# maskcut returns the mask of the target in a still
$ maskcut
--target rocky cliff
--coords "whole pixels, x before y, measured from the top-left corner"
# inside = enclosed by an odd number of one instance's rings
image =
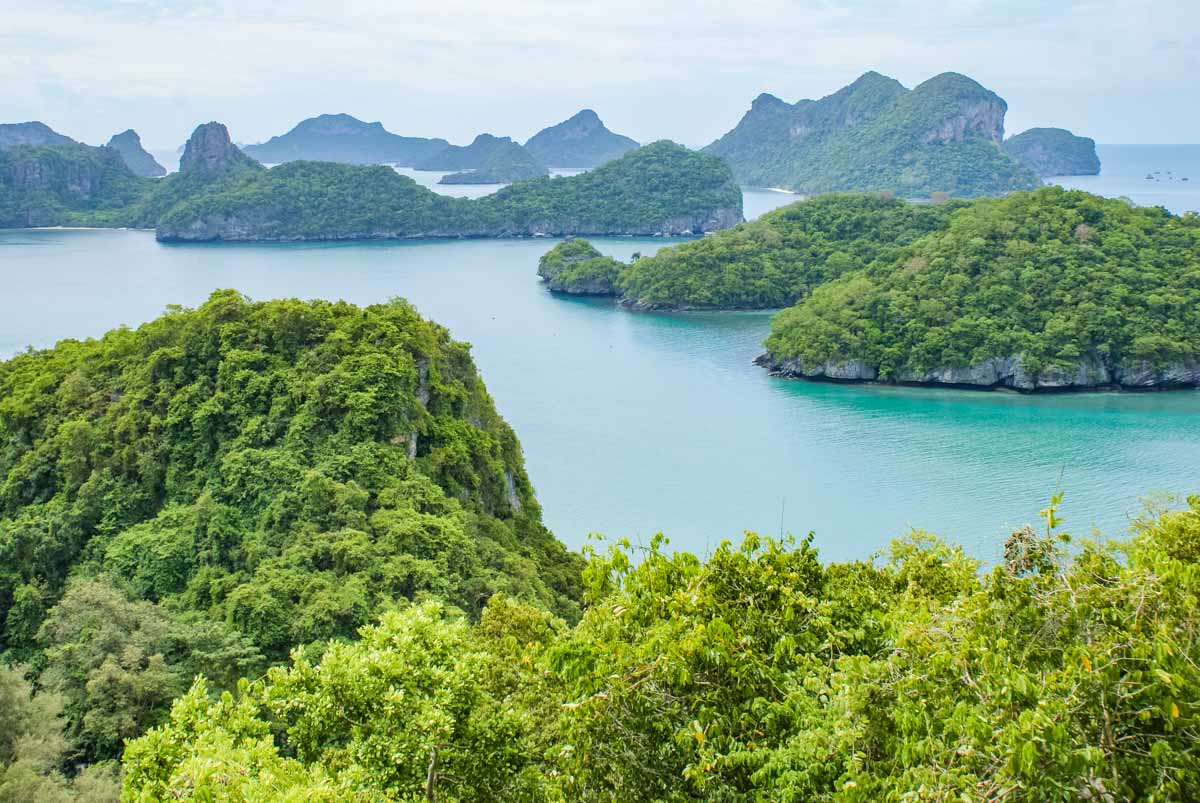
[[[113,136],[106,145],[117,151],[128,168],[136,175],[147,177],[160,177],[166,175],[166,170],[156,161],[152,155],[143,149],[140,138],[134,130],[130,129]]]
[[[788,188],[808,195],[834,191],[887,191],[903,197],[928,197],[936,193],[965,197],[996,194],[1037,187],[1039,178],[1001,149],[1006,102],[968,77],[952,73],[939,74],[909,91],[893,79],[871,71],[837,92],[818,100],[802,100],[790,106],[769,93],[760,95],[736,127],[704,150],[727,159],[742,184]]]
[[[240,167],[261,167],[258,162],[246,155],[233,144],[227,129],[222,123],[210,122],[197,127],[186,144],[180,162],[179,174],[184,175],[215,175]]]
[[[609,131],[594,110],[584,109],[565,121],[540,131],[525,143],[525,147],[532,155],[543,163],[554,167],[577,168],[591,168],[616,158],[638,147],[638,143],[632,139]]]
[[[1200,387],[1200,360],[1179,362],[1157,365],[1144,361],[1115,364],[1095,356],[1067,366],[1053,366],[1035,373],[1024,370],[1020,356],[991,358],[973,366],[949,366],[922,372],[903,371],[884,381],[889,384],[939,386],[988,390],[1004,388],[1024,392],[1040,392],[1121,389],[1126,390],[1181,389]],[[755,362],[781,377],[844,382],[880,382],[879,368],[862,360],[831,361],[807,366],[797,359],[780,359],[767,352]]]
[[[1100,173],[1101,165],[1093,139],[1077,136],[1068,130],[1057,128],[1032,128],[1003,142],[1005,150],[1041,177],[1076,175],[1096,175]]]

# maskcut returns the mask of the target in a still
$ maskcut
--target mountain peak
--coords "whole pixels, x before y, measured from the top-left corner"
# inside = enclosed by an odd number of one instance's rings
[[[181,159],[179,173],[184,174],[194,173],[209,174],[223,172],[233,167],[251,165],[258,166],[258,163],[240,151],[233,143],[225,125],[218,122],[208,122],[197,127],[187,142]]]

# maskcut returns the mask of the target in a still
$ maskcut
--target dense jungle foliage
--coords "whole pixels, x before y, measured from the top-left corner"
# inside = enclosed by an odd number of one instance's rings
[[[1175,216],[1160,208],[1135,207],[1128,202],[1052,187],[999,199],[980,200],[951,214],[947,226],[815,289],[806,299],[775,317],[766,347],[778,359],[799,359],[804,365],[859,359],[878,368],[882,378],[948,366],[974,366],[991,357],[1020,357],[1025,371],[1035,374],[1051,366],[1069,367],[1091,359],[1113,366],[1143,362],[1153,365],[1195,361],[1200,354],[1200,216]]]
[[[401,301],[361,309],[345,303],[282,301],[253,304],[233,291],[220,291],[196,311],[176,309],[136,330],[117,329],[99,340],[65,341],[51,349],[23,353],[0,365],[0,656],[61,698],[73,762],[118,757],[123,742],[158,720],[199,671],[221,689],[286,657],[293,648],[354,637],[360,627],[407,600],[438,599],[476,617],[488,598],[501,590],[572,621],[579,615],[579,562],[543,527],[516,437],[495,411],[467,349]]]
[[[1193,497],[1187,509],[1148,517],[1128,542],[1076,544],[1065,550],[1054,503],[1044,511],[1045,531],[1022,528],[1005,545],[1003,562],[986,572],[955,548],[919,533],[900,541],[876,561],[823,565],[807,542],[779,543],[748,534],[740,546],[721,545],[707,561],[664,550],[659,539],[639,554],[621,546],[593,557],[584,573],[587,613],[574,628],[529,605],[495,594],[476,622],[441,602],[429,601],[387,613],[356,642],[333,642],[317,660],[297,651],[291,663],[217,697],[203,679],[174,704],[169,721],[128,744],[124,767],[125,800],[782,800],[1186,800],[1200,794],[1200,709],[1195,691],[1200,680],[1200,498]]]
[[[808,294],[814,287],[880,259],[887,259],[926,234],[944,227],[952,212],[964,206],[961,202],[917,205],[879,195],[830,194],[776,209],[753,221],[637,260],[621,275],[618,285],[627,300],[641,306],[657,308],[774,308],[790,305]]]
[[[98,148],[74,143],[37,146],[23,145],[0,151],[0,228],[58,225],[89,225],[112,226],[129,225],[133,219],[133,208],[155,188],[155,181],[134,175],[114,148]]]

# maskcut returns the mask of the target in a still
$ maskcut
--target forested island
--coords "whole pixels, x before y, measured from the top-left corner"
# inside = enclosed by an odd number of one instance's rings
[[[571,295],[594,295],[605,296],[615,294],[617,280],[625,264],[613,258],[604,256],[588,241],[581,239],[568,239],[554,247],[540,258],[537,273],[551,291]]]
[[[115,149],[121,156],[125,164],[135,175],[152,178],[166,175],[166,169],[153,158],[142,146],[139,135],[132,128],[112,136],[107,144],[108,148]]]
[[[445,139],[401,136],[387,131],[380,122],[365,122],[347,114],[324,114],[302,121],[285,134],[273,137],[264,143],[246,146],[245,153],[258,161],[270,164],[301,160],[338,162],[354,164],[392,163],[402,166],[411,166],[450,145]]]
[[[1067,130],[1059,128],[1033,128],[1005,140],[1004,149],[1041,177],[1073,175],[1096,175],[1100,173],[1101,165],[1093,139],[1077,136]]]
[[[505,139],[489,150],[476,167],[444,176],[439,180],[439,184],[485,184],[508,183],[546,176],[549,172],[548,168],[534,157],[529,151],[512,141]]]
[[[302,161],[286,163],[268,170],[234,146],[223,124],[211,123],[200,126],[189,140],[178,172],[158,181],[134,176],[114,150],[80,145],[16,146],[0,152],[0,226],[128,226],[156,229],[158,238],[172,241],[350,239],[439,237],[498,237],[555,234],[679,234],[718,230],[742,220],[741,194],[728,167],[718,159],[665,141],[653,143],[581,176],[524,180],[477,201],[439,195],[388,167]]]
[[[617,275],[587,288],[619,297],[622,304],[637,309],[785,309],[774,319],[761,364],[780,375],[800,378],[1013,389],[1023,391],[1184,388],[1200,386],[1200,218],[1050,186],[1000,199],[917,204],[872,194],[830,194],[777,209],[753,221],[607,269]],[[544,264],[538,274],[562,285],[563,268],[549,272]],[[551,251],[545,259],[557,265],[563,256]]]
[[[941,73],[909,90],[894,79],[870,71],[846,87],[825,98],[789,104],[770,94],[760,95],[736,127],[703,150],[725,158],[741,183],[752,186],[784,188],[805,194],[845,191],[887,191],[906,198],[928,198],[943,194],[958,197],[972,197],[1032,189],[1041,184],[1037,175],[1002,148],[1006,102],[965,75]]]
[[[577,168],[592,168],[623,155],[639,146],[635,140],[610,131],[592,109],[583,109],[567,120],[542,130],[525,142],[525,148],[542,163],[554,167]]]
[[[750,534],[701,558],[671,551],[660,536],[638,551],[622,543],[571,555],[544,528],[516,437],[496,412],[464,345],[401,301],[364,308],[322,301],[255,302],[222,290],[197,310],[173,309],[149,324],[0,361],[0,797],[19,801],[129,800],[880,800],[922,789],[928,799],[1189,799],[1200,786],[1197,652],[1200,648],[1200,497],[1178,510],[1149,510],[1126,540],[1070,543],[1053,497],[1039,526],[1015,530],[988,569],[932,535],[912,533],[871,561],[823,563],[808,539],[779,541]]]

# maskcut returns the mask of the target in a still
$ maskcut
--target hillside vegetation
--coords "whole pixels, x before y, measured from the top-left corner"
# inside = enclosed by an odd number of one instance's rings
[[[767,344],[773,364],[790,363],[793,372],[853,363],[885,380],[1011,385],[1023,389],[1101,385],[1144,386],[1200,383],[1200,218],[1194,215],[1174,216],[1160,208],[1145,208],[1076,191],[1046,188],[1036,192],[977,202],[952,214],[947,226],[888,256],[821,286],[799,304],[775,317]],[[978,377],[952,373],[939,377],[946,369],[979,370]]]
[[[1039,178],[1001,147],[1007,106],[1003,99],[966,76],[946,72],[908,90],[895,80],[870,71],[845,88],[820,100],[801,100],[792,106],[771,95],[761,95],[734,129],[704,149],[727,160],[742,184],[784,188],[805,194],[845,191],[888,191],[905,198],[928,198],[939,192],[958,197],[974,197],[1037,188]]]
[[[345,303],[282,301],[251,303],[233,291],[221,291],[196,311],[176,309],[137,330],[115,330],[99,340],[62,342],[53,349],[23,353],[0,367],[0,655],[28,665],[41,686],[62,695],[74,754],[91,760],[118,757],[123,742],[166,715],[166,703],[201,671],[222,689],[305,646],[354,637],[359,628],[407,600],[438,599],[476,617],[488,598],[500,590],[571,620],[578,616],[578,564],[543,526],[516,437],[496,412],[465,347],[400,301],[361,309]]]
[[[739,547],[724,543],[706,560],[664,550],[659,539],[639,554],[622,547],[594,556],[584,574],[588,611],[574,628],[506,597],[494,596],[477,623],[432,600],[385,615],[355,643],[331,644],[319,662],[303,656],[216,700],[202,679],[173,708],[169,722],[130,744],[125,753],[125,793],[129,799],[258,799],[331,800],[907,800],[915,794],[925,800],[1184,800],[1200,792],[1200,706],[1196,705],[1200,540],[1200,498],[1189,509],[1145,520],[1128,543],[1082,544],[1066,555],[1053,503],[1043,533],[1024,527],[1007,540],[1002,563],[987,572],[956,548],[919,534],[899,541],[877,561],[823,565],[807,542],[781,544],[749,534]]]

